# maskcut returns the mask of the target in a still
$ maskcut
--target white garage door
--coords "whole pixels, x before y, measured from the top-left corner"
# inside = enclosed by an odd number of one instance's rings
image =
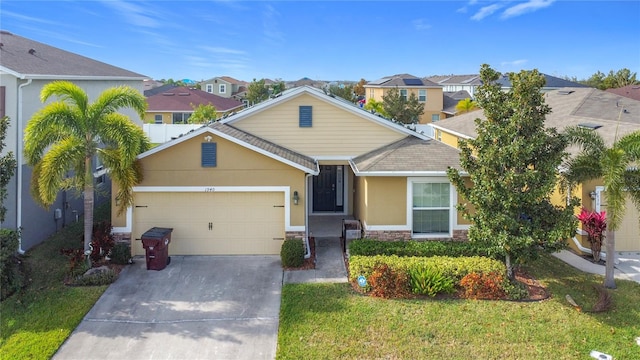
[[[169,250],[169,255],[229,255],[252,254],[279,254],[284,237],[284,194],[280,192],[224,192],[202,193],[189,192],[167,193],[142,193],[135,194],[136,198],[133,210],[133,250],[135,255],[144,255],[145,251],[140,240],[144,232],[154,227],[173,228]]]

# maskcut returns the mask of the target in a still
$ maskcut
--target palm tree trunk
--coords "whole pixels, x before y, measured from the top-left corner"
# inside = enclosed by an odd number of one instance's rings
[[[508,254],[506,254],[505,259],[505,263],[507,274],[508,279],[513,280],[515,280],[515,278],[512,264],[511,263],[510,255]]]
[[[93,227],[93,218],[94,196],[93,175],[91,163],[91,157],[87,157],[85,160],[85,173],[84,196],[84,249],[86,254],[91,252],[91,247]]]
[[[610,230],[608,226],[607,230],[606,245],[606,263],[605,272],[604,287],[611,289],[615,289],[616,287],[614,276],[615,249],[615,232]]]

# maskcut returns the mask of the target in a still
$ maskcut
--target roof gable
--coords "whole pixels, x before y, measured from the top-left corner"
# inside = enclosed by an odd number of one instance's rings
[[[21,78],[46,79],[90,79],[113,80],[142,80],[149,77],[92,59],[51,46],[4,31],[0,31],[0,70]]]

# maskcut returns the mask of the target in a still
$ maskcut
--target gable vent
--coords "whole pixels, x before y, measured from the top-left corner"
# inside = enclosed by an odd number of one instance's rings
[[[201,167],[217,167],[217,144],[214,142],[207,142],[205,143],[201,143]]]
[[[312,127],[312,106],[300,106],[299,109],[299,127]]]
[[[591,123],[582,123],[578,124],[578,127],[590,130],[595,130],[602,127],[602,125]]]
[[[170,92],[166,92],[161,94],[164,96],[171,96],[175,95],[174,93]]]

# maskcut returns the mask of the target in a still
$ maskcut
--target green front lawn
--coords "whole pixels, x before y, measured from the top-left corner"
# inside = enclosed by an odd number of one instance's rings
[[[640,359],[640,347],[634,338],[640,337],[640,284],[617,280],[618,289],[613,291],[615,308],[609,312],[596,314],[577,311],[564,300],[567,293],[586,310],[592,307],[597,297],[593,285],[602,284],[602,277],[583,273],[550,256],[545,256],[529,268],[530,272],[548,287],[553,296],[549,299],[539,302],[478,301],[468,300],[387,300],[359,295],[347,284],[288,284],[283,287],[277,355],[277,359],[422,359],[435,358],[460,359],[587,359],[592,349],[613,355],[615,359]]]
[[[58,251],[63,248],[82,248],[83,221],[70,225],[26,253],[24,264],[28,272],[29,281],[26,288],[0,303],[0,359],[49,359],[72,332],[106,289],[106,286],[71,287],[62,284],[70,261]],[[104,206],[96,210],[95,222],[109,218],[109,206]]]

